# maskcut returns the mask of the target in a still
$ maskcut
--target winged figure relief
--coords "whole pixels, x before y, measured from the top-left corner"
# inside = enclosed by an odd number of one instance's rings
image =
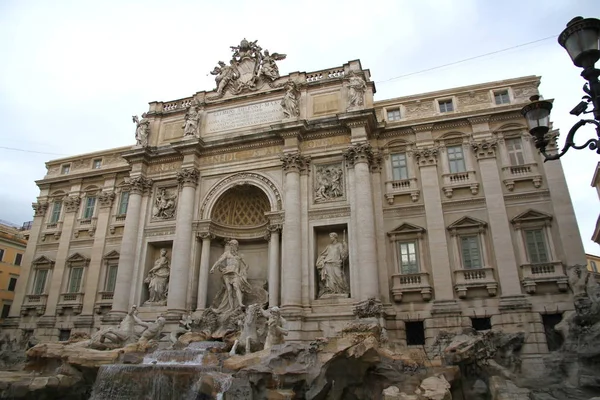
[[[276,62],[282,60],[286,58],[286,54],[274,53],[270,54],[268,50],[265,50],[262,58],[261,67],[261,74],[273,81],[280,77],[279,71]]]

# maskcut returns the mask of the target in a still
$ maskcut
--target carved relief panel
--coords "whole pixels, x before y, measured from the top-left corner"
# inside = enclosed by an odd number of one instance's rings
[[[173,186],[174,187],[158,187],[153,200],[152,209],[152,220],[169,220],[174,218],[176,210],[178,192],[177,187]]]
[[[341,163],[337,163],[333,164],[327,164],[315,165],[313,183],[314,203],[321,203],[331,201],[343,200],[345,197],[344,171]]]

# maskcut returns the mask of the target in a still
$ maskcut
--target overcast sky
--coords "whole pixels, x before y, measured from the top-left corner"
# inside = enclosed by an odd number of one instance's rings
[[[148,101],[177,99],[214,88],[214,79],[209,73],[218,61],[230,58],[230,47],[245,37],[274,52],[287,53],[287,59],[279,63],[282,75],[295,71],[311,71],[338,66],[352,59],[360,59],[364,68],[369,68],[377,89],[376,100],[528,75],[542,75],[541,92],[545,98],[554,98],[553,121],[564,137],[576,119],[567,112],[580,101],[583,78],[554,38],[450,66],[397,79],[393,78],[557,35],[573,16],[600,17],[599,0],[503,1],[471,0],[309,1],[107,1],[55,1],[0,0],[0,146],[24,150],[28,152],[0,148],[0,219],[20,223],[32,219],[31,204],[39,193],[34,181],[45,176],[45,163],[49,159],[134,144],[134,127],[130,116],[146,111]],[[597,195],[590,184],[599,156],[590,150],[570,151],[562,160],[586,250],[600,255],[600,248],[590,240],[599,211]]]

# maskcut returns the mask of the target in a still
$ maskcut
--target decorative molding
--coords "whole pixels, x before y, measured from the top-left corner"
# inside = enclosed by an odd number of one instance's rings
[[[314,196],[314,202],[319,203],[344,200],[346,191],[345,188],[345,176],[341,163],[337,163],[333,164],[320,164],[314,166],[313,192]]]
[[[383,211],[384,217],[390,218],[395,217],[399,217],[401,218],[409,216],[416,216],[425,215],[425,209],[424,205],[420,204],[409,204],[411,205],[406,205],[386,208],[385,207]]]
[[[132,194],[136,194],[143,195],[149,193],[151,188],[154,183],[152,179],[149,179],[143,176],[139,176],[127,179],[123,186],[130,188],[129,189]]]
[[[471,146],[474,152],[477,159],[479,160],[489,158],[496,158],[497,139],[488,140],[484,139],[484,140],[478,142],[472,141]]]
[[[475,206],[479,209],[485,209],[486,202],[484,197],[477,197],[479,198],[474,198],[458,200],[442,201],[442,209],[445,211],[456,210],[469,209],[473,209]]]
[[[437,164],[437,159],[439,148],[437,147],[430,147],[426,148],[418,148],[413,150],[413,154],[419,166],[428,166]]]
[[[360,143],[349,146],[343,153],[343,156],[347,163],[347,167],[354,167],[355,164],[363,162],[368,164],[371,168],[377,162],[381,163],[381,157],[374,155],[376,154],[373,150],[371,145],[367,142],[363,142],[365,143]]]
[[[200,239],[203,240],[214,240],[216,237],[213,233],[209,232],[198,232],[196,236]]]
[[[342,218],[349,217],[351,212],[349,205],[344,207],[331,208],[321,209],[314,209],[308,211],[308,220],[316,220],[338,218]]]
[[[80,197],[75,195],[71,195],[71,196],[66,197],[63,201],[65,212],[69,213],[78,211],[80,203],[81,203],[81,199]]]
[[[35,202],[37,203],[32,203],[32,207],[34,211],[34,217],[43,216],[45,216],[47,210],[49,206],[49,202]]]
[[[112,205],[115,198],[115,194],[112,190],[107,192],[101,192],[98,196],[98,201],[101,208],[110,208]]]
[[[199,177],[199,173],[198,169],[191,167],[193,168],[184,168],[176,172],[176,177],[181,188],[184,187],[196,187],[198,182]]]
[[[282,167],[285,172],[303,172],[307,170],[310,164],[310,157],[301,155],[300,152],[295,152],[293,153],[289,153],[283,154],[280,158],[283,164]]]
[[[482,115],[480,116],[479,116],[468,118],[467,119],[471,126],[472,125],[485,123],[489,123],[489,122],[491,118],[491,115]]]

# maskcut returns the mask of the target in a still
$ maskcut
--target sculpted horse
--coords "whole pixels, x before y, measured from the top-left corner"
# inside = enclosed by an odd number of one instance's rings
[[[235,355],[239,347],[243,354],[246,354],[252,352],[252,348],[257,346],[259,342],[257,327],[257,320],[260,314],[261,306],[260,304],[253,304],[248,306],[246,312],[240,336],[235,342],[230,352],[231,355]]]

